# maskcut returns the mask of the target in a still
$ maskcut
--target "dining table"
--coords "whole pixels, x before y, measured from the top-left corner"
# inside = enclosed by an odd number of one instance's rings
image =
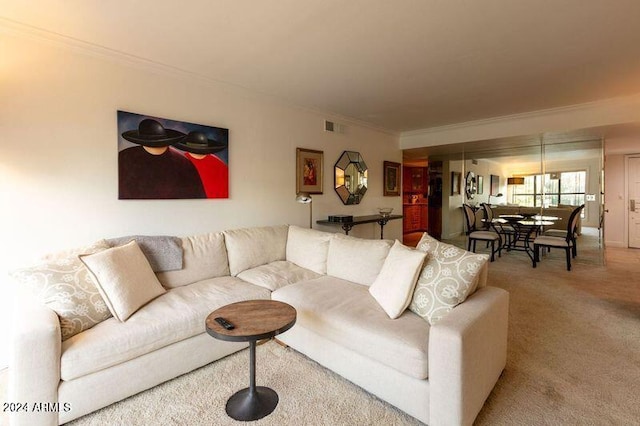
[[[535,215],[530,217],[535,220],[555,222],[561,220],[563,219],[557,216],[541,215]]]
[[[550,226],[555,223],[553,219],[560,219],[555,217],[538,215],[526,216],[517,214],[509,215],[505,214],[493,219],[491,225],[495,232],[504,237],[503,248],[507,251],[523,251],[529,256],[532,261],[534,260],[534,248],[532,242],[544,226]]]

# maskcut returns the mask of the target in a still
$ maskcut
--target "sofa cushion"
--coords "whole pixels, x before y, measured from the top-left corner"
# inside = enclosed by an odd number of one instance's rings
[[[272,299],[289,303],[297,309],[297,327],[304,327],[338,344],[417,379],[426,379],[428,374],[428,358],[429,324],[412,312],[406,310],[398,319],[392,320],[368,293],[368,287],[329,276],[323,276],[314,280],[302,282],[281,288],[272,293]]]
[[[405,246],[396,240],[387,257],[377,278],[369,288],[370,293],[392,320],[401,315],[408,306],[411,301],[418,276],[422,268],[426,253]]]
[[[288,226],[284,225],[283,226],[257,227],[224,231],[225,239],[229,262],[230,273],[233,277],[245,270],[279,260],[285,260],[286,256],[286,244],[287,240]]]
[[[142,306],[151,300],[165,292],[165,290],[158,281],[148,261],[136,241],[133,240],[123,246],[115,247],[90,255],[80,255],[80,260],[87,266],[98,289],[113,316],[121,321],[125,321]]]
[[[337,234],[330,240],[327,262],[327,274],[339,278],[368,286],[372,284],[378,275],[387,256],[392,245],[392,241],[386,240],[376,240],[356,238]]]
[[[326,274],[326,268],[329,245],[330,241],[334,234],[295,226],[289,226],[286,249],[286,260],[294,263],[299,266],[320,274]]]
[[[189,284],[206,279],[211,278],[230,275],[226,248],[223,233],[220,232],[216,233],[209,233],[180,238],[183,251],[183,267],[181,270],[162,272],[157,274],[158,279],[165,288],[173,288]]]
[[[518,210],[518,214],[529,216],[540,214],[541,209],[539,208],[541,207],[536,207],[520,206]]]
[[[110,248],[109,244],[104,240],[100,240],[92,245],[46,256],[46,260],[41,264],[11,272],[10,275],[21,285],[28,287],[27,293],[40,303],[45,305],[54,311],[59,316],[62,340],[65,340],[81,332],[90,328],[112,316],[85,266],[78,257],[79,254],[91,254]]]
[[[314,271],[300,267],[290,261],[276,261],[271,263],[242,271],[237,277],[252,284],[266,288],[272,291],[285,286],[301,281],[313,279],[322,276]]]
[[[435,324],[476,290],[481,282],[485,283],[489,256],[482,254],[476,254],[449,244],[443,243],[425,233],[415,248],[428,254],[427,258],[415,288],[414,294],[409,309],[422,317],[431,324]]]
[[[266,289],[249,284],[237,278],[227,276],[209,279],[170,290],[143,307],[125,322],[119,322],[113,318],[109,319],[86,331],[69,339],[62,344],[61,370],[61,380],[71,380],[127,361],[169,345],[205,332],[204,321],[207,315],[223,305],[249,299],[269,299],[270,292]]]

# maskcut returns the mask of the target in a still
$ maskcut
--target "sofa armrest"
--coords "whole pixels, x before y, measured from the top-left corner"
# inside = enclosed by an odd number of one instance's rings
[[[58,413],[54,411],[46,412],[48,410],[38,412],[39,404],[54,403],[58,402],[57,393],[60,380],[61,334],[59,319],[55,312],[45,306],[29,306],[21,305],[16,307],[13,321],[8,376],[9,374],[8,402],[20,404],[26,404],[26,410],[21,410],[11,413],[11,425],[58,425]]]
[[[505,290],[494,287],[485,287],[480,289],[431,328],[429,343],[430,425],[471,425],[498,379],[506,364],[509,294]]]

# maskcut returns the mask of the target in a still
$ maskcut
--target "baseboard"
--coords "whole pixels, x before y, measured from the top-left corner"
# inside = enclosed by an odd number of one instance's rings
[[[627,248],[627,244],[623,242],[617,241],[605,241],[605,247],[620,248]]]

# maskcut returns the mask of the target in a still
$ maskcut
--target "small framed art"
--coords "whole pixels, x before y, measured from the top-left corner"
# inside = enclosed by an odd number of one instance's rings
[[[323,194],[323,151],[313,150],[302,148],[296,148],[296,193],[305,192],[311,194]]]
[[[451,195],[459,195],[460,193],[461,181],[461,173],[459,172],[451,172]]]
[[[398,163],[388,161],[384,161],[384,170],[383,174],[384,182],[384,187],[383,196],[400,196],[400,169],[401,165]]]
[[[499,176],[495,175],[490,175],[490,191],[489,195],[495,196],[498,194],[499,190],[499,180],[500,182]]]
[[[483,176],[478,175],[477,178],[477,194],[483,194]]]

